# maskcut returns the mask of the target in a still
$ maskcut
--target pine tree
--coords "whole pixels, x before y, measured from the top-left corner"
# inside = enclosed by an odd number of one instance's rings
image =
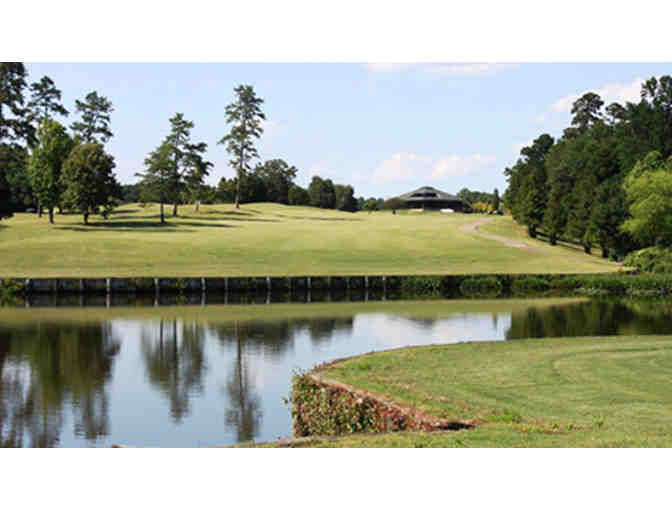
[[[110,121],[110,114],[114,111],[112,103],[105,96],[99,96],[97,92],[93,91],[86,95],[85,101],[76,100],[76,109],[81,115],[81,121],[77,121],[72,124],[71,128],[85,144],[97,142],[103,144],[114,136],[109,127]]]
[[[237,170],[237,183],[235,203],[236,208],[239,208],[240,200],[240,190],[241,182],[251,167],[250,163],[253,158],[258,158],[258,153],[254,145],[254,139],[260,138],[263,131],[260,122],[266,118],[261,109],[262,99],[257,97],[251,85],[240,85],[234,89],[237,99],[226,107],[226,114],[227,124],[233,124],[230,133],[222,138],[218,143],[226,145],[226,149],[233,158],[228,162]]]

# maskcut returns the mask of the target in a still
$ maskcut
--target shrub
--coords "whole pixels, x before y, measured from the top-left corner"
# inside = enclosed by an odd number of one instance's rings
[[[464,296],[471,297],[494,297],[502,293],[503,288],[502,284],[496,276],[484,276],[480,277],[476,276],[472,276],[464,279],[461,283],[459,289]]]
[[[439,295],[442,289],[442,282],[443,278],[440,276],[408,276],[402,278],[401,285],[402,292],[406,294]]]
[[[513,281],[512,288],[514,294],[527,294],[545,292],[551,289],[549,282],[541,278],[535,277],[527,277],[525,278],[517,279]]]
[[[624,260],[624,265],[636,268],[643,272],[666,273],[672,273],[672,250],[655,246],[633,252],[627,255]]]

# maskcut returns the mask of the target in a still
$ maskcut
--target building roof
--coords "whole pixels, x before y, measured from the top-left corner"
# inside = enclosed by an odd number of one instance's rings
[[[407,202],[444,202],[449,201],[458,202],[463,202],[459,197],[449,194],[435,188],[428,186],[424,186],[420,188],[399,196],[398,198]]]

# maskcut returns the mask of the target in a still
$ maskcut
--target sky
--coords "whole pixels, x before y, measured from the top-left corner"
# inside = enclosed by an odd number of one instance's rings
[[[206,182],[216,185],[220,178],[234,176],[225,147],[216,143],[232,128],[226,122],[225,107],[235,99],[233,89],[240,84],[252,85],[263,102],[262,109],[266,115],[263,135],[257,144],[261,161],[280,157],[298,169],[297,183],[306,187],[313,175],[331,179],[337,184],[353,184],[356,196],[390,198],[427,184],[452,194],[466,188],[490,192],[507,188],[503,170],[515,163],[520,149],[544,132],[557,137],[570,122],[571,103],[581,94],[590,90],[601,95],[606,104],[638,100],[641,82],[649,77],[672,74],[672,64],[640,63],[547,63],[419,63],[411,64],[321,63],[127,63],[26,63],[29,83],[48,74],[63,93],[63,104],[72,112],[68,119],[58,119],[69,125],[76,117],[74,102],[94,90],[112,100],[111,128],[114,134],[106,149],[115,156],[117,178],[126,185],[136,181],[146,155],[160,144],[169,131],[169,118],[179,111],[195,124],[191,140],[209,144],[206,158],[215,164]]]

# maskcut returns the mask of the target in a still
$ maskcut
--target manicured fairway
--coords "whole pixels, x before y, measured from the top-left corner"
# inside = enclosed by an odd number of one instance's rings
[[[194,212],[193,206],[182,206],[178,218],[169,217],[166,226],[159,225],[157,206],[128,205],[120,208],[107,220],[94,216],[89,226],[83,226],[81,215],[56,215],[56,225],[50,225],[45,217],[40,219],[34,214],[19,214],[0,223],[0,277],[193,276],[243,276],[398,274],[536,273],[592,273],[618,270],[618,265],[561,248],[539,251],[518,249],[458,229],[482,217],[474,215],[427,213],[393,215],[389,212],[352,213],[275,204],[247,204],[237,210],[231,205],[202,206],[200,213]]]
[[[311,442],[310,446],[446,446],[507,447],[511,446],[558,447],[613,447],[638,446],[672,447],[672,397],[672,336],[631,336],[625,337],[554,339],[478,343],[405,349],[368,355],[338,364],[320,373],[323,377],[352,385],[443,418],[476,419],[478,424],[474,429],[452,432],[363,435]]]

